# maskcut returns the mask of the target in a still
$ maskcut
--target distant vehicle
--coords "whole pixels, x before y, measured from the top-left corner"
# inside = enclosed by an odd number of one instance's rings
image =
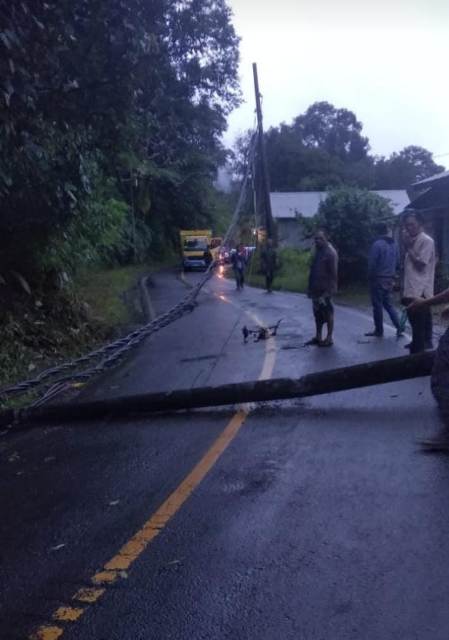
[[[222,247],[219,252],[218,260],[220,264],[229,264],[230,262],[231,250],[227,247]]]
[[[245,246],[244,248],[246,256],[247,261],[251,260],[252,257],[256,250],[256,246]]]
[[[213,259],[219,261],[220,259],[220,248],[224,239],[221,237],[212,237],[210,243],[210,251],[212,255]]]
[[[182,255],[182,263],[184,270],[197,269],[206,270],[213,258],[211,251],[212,230],[180,230],[180,235]]]

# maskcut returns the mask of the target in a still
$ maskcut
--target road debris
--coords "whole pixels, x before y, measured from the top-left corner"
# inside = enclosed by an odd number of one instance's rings
[[[282,321],[282,317],[276,324],[266,327],[263,326],[252,329],[247,329],[246,325],[242,328],[242,332],[245,345],[246,344],[250,336],[254,336],[254,342],[265,340],[271,337],[276,336],[279,326]]]

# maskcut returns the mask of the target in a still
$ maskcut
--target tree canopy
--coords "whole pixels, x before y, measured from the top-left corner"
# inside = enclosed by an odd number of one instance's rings
[[[277,127],[270,128],[265,135],[271,190],[276,191],[299,191],[326,190],[343,185],[371,189],[405,189],[415,182],[445,169],[435,163],[430,152],[422,147],[411,145],[387,158],[371,155],[368,137],[363,135],[363,125],[352,111],[334,106],[328,102],[323,101],[314,103],[302,114],[296,117],[291,124],[282,123]]]
[[[376,228],[379,222],[389,223],[393,221],[393,212],[388,201],[374,193],[356,188],[342,187],[331,191],[325,200],[320,204],[317,225],[323,227],[328,233],[332,243],[334,243],[339,253],[340,277],[341,283],[357,280],[365,280],[367,271],[367,257],[370,245],[376,236]]]
[[[400,189],[438,173],[444,171],[444,167],[435,163],[432,156],[431,152],[419,146],[411,145],[406,147],[398,153],[394,153],[388,158],[377,158],[375,166],[377,184],[382,185],[377,188],[391,189]]]
[[[34,268],[36,261],[62,255],[60,246],[78,242],[82,233],[84,246],[92,238],[86,256],[95,254],[95,247],[103,242],[120,249],[120,242],[125,243],[138,232],[145,246],[162,244],[162,237],[174,238],[176,226],[206,223],[214,204],[212,184],[217,167],[225,155],[219,139],[226,126],[226,116],[240,101],[237,73],[238,40],[231,22],[231,14],[225,0],[108,0],[49,0],[33,3],[0,1],[2,24],[0,35],[0,269],[16,267],[18,253]]]
[[[361,135],[362,125],[357,119],[354,113],[345,108],[337,108],[327,102],[323,101],[312,104],[305,113],[295,118],[292,127],[306,148],[318,149],[343,160],[356,161],[366,158],[369,148],[368,139]]]

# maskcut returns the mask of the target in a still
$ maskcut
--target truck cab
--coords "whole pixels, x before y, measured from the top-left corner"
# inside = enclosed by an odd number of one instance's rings
[[[211,246],[212,230],[181,230],[180,234],[183,270],[198,269],[205,270],[212,261]]]

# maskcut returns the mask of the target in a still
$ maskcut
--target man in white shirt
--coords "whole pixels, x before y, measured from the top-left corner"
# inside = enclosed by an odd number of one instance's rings
[[[434,240],[423,231],[423,223],[419,213],[411,212],[405,216],[403,238],[406,250],[404,269],[403,302],[408,305],[414,300],[431,298],[434,294],[434,286],[436,259]],[[426,344],[431,338],[431,329],[432,323],[429,306],[409,311],[409,319],[412,329],[412,340],[409,346],[411,353],[418,353],[424,351],[426,347],[432,345]]]

